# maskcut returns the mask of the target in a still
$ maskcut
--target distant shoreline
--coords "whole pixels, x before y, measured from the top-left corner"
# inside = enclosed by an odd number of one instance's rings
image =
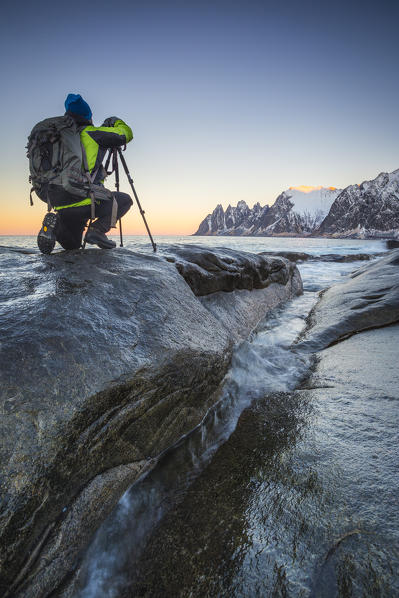
[[[262,234],[244,235],[224,234],[220,234],[198,235],[195,233],[189,236],[208,238],[216,237],[237,238],[292,238],[315,239],[330,239],[353,240],[363,241],[368,240],[382,241],[387,240],[398,240],[393,235],[373,236],[361,236],[327,235],[303,235],[291,233],[281,233],[272,235]]]

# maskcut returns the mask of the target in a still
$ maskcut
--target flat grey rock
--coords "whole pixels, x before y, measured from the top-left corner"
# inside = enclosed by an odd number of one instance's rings
[[[309,316],[309,327],[299,345],[303,349],[314,352],[325,348],[347,337],[364,330],[390,325],[399,321],[399,250],[393,250],[384,257],[355,271],[341,284],[335,285],[322,294],[321,299]]]

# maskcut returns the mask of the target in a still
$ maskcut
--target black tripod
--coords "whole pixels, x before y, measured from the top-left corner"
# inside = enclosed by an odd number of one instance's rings
[[[105,168],[107,175],[111,174],[113,171],[115,174],[115,187],[117,192],[119,192],[119,168],[117,156],[116,148],[112,149],[109,149],[109,153],[106,161]],[[120,247],[123,247],[123,242],[122,225],[121,218],[119,218],[120,243]],[[111,158],[112,158],[112,168],[109,172],[108,169]]]
[[[123,156],[121,148],[110,148],[105,167],[107,174],[115,173],[115,186],[118,193],[119,191],[119,174],[118,153],[135,198],[138,207],[143,220],[153,248],[153,251],[156,252],[157,248],[152,236],[147,222],[145,217],[145,213],[141,206],[141,205],[134,186],[133,180],[128,169],[124,156]],[[120,240],[120,246],[123,247],[122,224],[119,218]],[[112,170],[108,173],[108,167],[112,157]]]

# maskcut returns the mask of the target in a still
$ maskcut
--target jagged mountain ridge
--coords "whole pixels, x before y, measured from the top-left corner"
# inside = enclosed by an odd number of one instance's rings
[[[280,194],[272,206],[255,204],[251,210],[244,200],[237,203],[237,207],[230,206],[224,211],[221,203],[202,221],[195,235],[219,235],[256,236],[293,235],[304,236],[315,235],[352,237],[356,238],[390,236],[399,236],[399,169],[389,173],[380,173],[375,179],[342,189],[328,188],[310,188],[311,192],[304,192],[299,188],[291,188]]]
[[[333,188],[314,188],[308,193],[296,188],[292,188],[280,194],[272,206],[255,204],[251,210],[244,200],[239,202],[235,208],[229,205],[225,212],[219,203],[213,213],[208,215],[201,223],[195,235],[268,235],[289,233],[296,234],[310,234],[322,221],[340,190]],[[307,200],[303,199],[304,194],[308,196]]]
[[[383,233],[388,233],[392,235],[398,235],[399,231],[399,169],[389,173],[381,173],[374,179],[370,181],[365,181],[359,185],[351,185],[343,190],[332,205],[328,214],[316,231],[319,234],[333,236],[337,235],[378,237]]]

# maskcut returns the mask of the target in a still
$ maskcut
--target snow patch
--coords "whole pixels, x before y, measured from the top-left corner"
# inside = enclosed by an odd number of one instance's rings
[[[301,216],[317,215],[320,222],[328,213],[336,197],[340,194],[342,190],[334,188],[328,187],[313,188],[311,191],[303,191],[302,188],[309,189],[309,187],[302,186],[299,188],[292,187],[288,190],[284,192],[291,202],[294,204],[292,210]]]

